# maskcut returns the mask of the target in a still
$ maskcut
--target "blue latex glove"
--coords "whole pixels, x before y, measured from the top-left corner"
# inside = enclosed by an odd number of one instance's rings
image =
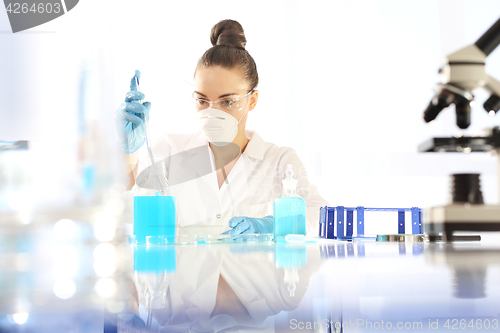
[[[149,119],[149,113],[151,106],[151,102],[145,102],[141,104],[139,101],[144,99],[145,95],[137,90],[136,77],[140,78],[141,74],[137,69],[134,76],[131,80],[130,86],[130,90],[126,95],[125,101],[120,106],[116,113],[118,138],[119,142],[119,148],[124,152],[129,154],[135,152],[144,144],[145,140],[144,121]]]
[[[266,234],[273,233],[273,216],[266,216],[262,218],[240,217],[234,217],[229,221],[229,225],[232,229],[225,232],[223,234],[237,235],[240,234]]]
[[[141,330],[146,328],[145,322],[137,315],[133,313],[129,312],[125,312],[127,313],[121,313],[117,316],[120,320],[120,325],[125,327],[126,328],[137,330],[137,329]]]

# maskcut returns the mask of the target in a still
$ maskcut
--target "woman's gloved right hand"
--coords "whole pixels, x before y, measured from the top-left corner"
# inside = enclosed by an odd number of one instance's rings
[[[125,101],[120,106],[116,113],[116,121],[119,145],[120,150],[128,154],[136,152],[145,142],[145,136],[144,121],[149,120],[149,113],[151,106],[151,102],[146,102],[142,103],[138,102],[144,99],[145,95],[137,90],[136,77],[140,78],[141,74],[137,69],[130,83],[130,90],[126,95]]]
[[[260,234],[273,233],[274,223],[273,216],[268,215],[262,218],[256,218],[237,216],[239,217],[232,217],[229,222],[229,225],[232,229],[222,233],[223,234],[235,235],[244,234]]]

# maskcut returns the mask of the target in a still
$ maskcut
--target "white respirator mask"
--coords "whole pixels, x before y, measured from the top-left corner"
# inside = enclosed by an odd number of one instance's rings
[[[246,113],[246,109],[239,121],[228,113],[218,109],[212,108],[208,108],[197,112],[197,115],[200,122],[201,130],[207,141],[217,146],[226,146],[234,140],[238,133],[238,125]]]

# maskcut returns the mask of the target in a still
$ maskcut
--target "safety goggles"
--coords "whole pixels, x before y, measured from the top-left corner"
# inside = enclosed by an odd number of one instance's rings
[[[240,98],[228,98],[221,100],[212,102],[202,98],[197,98],[193,92],[192,98],[194,99],[195,103],[196,110],[199,111],[209,108],[213,108],[217,109],[231,113],[235,113],[241,111],[245,105],[244,100],[251,96],[254,91],[255,90],[251,90],[250,92]]]

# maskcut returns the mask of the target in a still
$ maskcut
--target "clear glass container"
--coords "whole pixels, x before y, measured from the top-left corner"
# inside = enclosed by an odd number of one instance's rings
[[[166,166],[164,160],[156,160],[153,165],[147,168],[137,177],[136,186],[134,193],[134,217],[133,232],[137,243],[142,244],[147,244],[147,237],[155,237],[160,236],[166,239],[175,239],[176,233],[176,200],[173,189],[169,185],[166,176]]]
[[[285,236],[290,234],[301,235],[306,235],[306,203],[300,196],[296,194],[296,190],[297,180],[293,178],[293,173],[292,164],[287,165],[286,177],[283,181],[283,187],[284,191],[281,197],[277,198],[274,203],[274,239],[277,241],[284,240]]]
[[[284,270],[284,282],[287,284],[290,298],[295,296],[296,286],[299,281],[298,269],[307,265],[307,254],[306,245],[302,244],[276,244],[274,248],[274,258],[276,267]]]
[[[146,324],[146,331],[150,332],[152,324],[154,310],[165,308],[168,297],[168,290],[177,268],[177,251],[175,246],[158,246],[140,245],[135,247],[134,252],[134,273],[139,303],[143,305],[148,313]]]

